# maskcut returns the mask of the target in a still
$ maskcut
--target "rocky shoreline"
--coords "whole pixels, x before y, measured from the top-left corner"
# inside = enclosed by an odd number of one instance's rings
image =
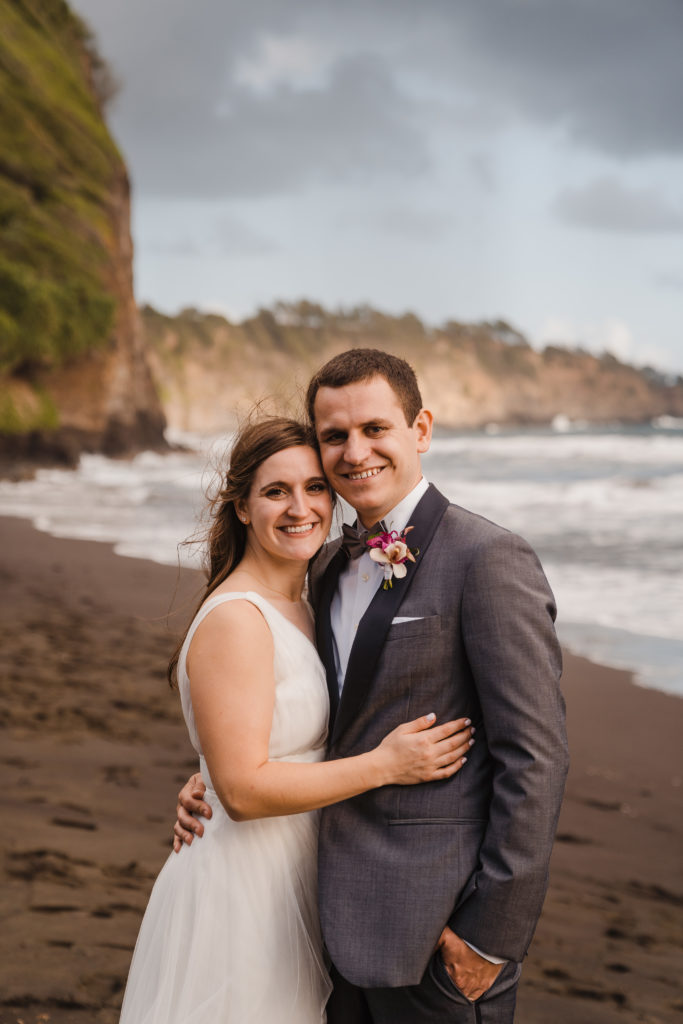
[[[82,453],[97,453],[113,458],[126,458],[147,450],[166,453],[176,449],[165,438],[155,419],[151,419],[140,413],[132,425],[111,421],[104,432],[87,431],[72,427],[65,427],[52,432],[34,431],[19,435],[0,436],[0,479],[15,481],[31,478],[39,468],[76,469]]]

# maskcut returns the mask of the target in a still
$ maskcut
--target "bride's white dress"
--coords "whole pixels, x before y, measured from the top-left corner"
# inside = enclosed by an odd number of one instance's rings
[[[178,663],[178,681],[183,711],[192,744],[197,751],[213,817],[205,823],[204,836],[170,857],[157,879],[138,936],[122,1008],[121,1024],[320,1024],[325,1021],[325,1004],[331,987],[323,959],[317,904],[317,845],[318,811],[242,822],[231,821],[214,792],[196,730],[186,667],[186,654],[197,626],[220,602],[245,598],[259,608],[271,630],[274,644],[275,702],[269,748],[270,759],[313,763],[324,758],[329,707],[324,670],[313,645],[302,632],[257,593],[223,594],[209,599],[199,611],[188,632]]]

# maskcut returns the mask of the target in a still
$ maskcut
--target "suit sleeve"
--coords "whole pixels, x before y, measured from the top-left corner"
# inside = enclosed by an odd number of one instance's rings
[[[481,547],[469,567],[463,594],[462,627],[467,655],[482,711],[483,730],[477,741],[487,743],[493,767],[492,792],[489,815],[471,895],[454,912],[448,924],[461,938],[504,959],[522,960],[533,935],[547,887],[549,861],[568,768],[568,758],[563,701],[559,687],[561,654],[554,628],[556,610],[553,596],[535,553],[521,537],[503,533]]]

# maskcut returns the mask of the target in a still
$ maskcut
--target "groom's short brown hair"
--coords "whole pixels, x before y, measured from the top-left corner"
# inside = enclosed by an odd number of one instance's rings
[[[347,385],[368,380],[376,376],[384,378],[394,391],[402,408],[408,425],[412,425],[423,405],[415,373],[411,366],[402,358],[376,349],[354,348],[339,354],[331,359],[312,377],[307,390],[306,403],[309,420],[314,424],[314,401],[320,387],[340,388]]]

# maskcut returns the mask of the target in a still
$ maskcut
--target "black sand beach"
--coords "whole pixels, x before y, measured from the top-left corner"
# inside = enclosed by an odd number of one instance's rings
[[[198,574],[116,556],[107,545],[49,538],[21,520],[1,519],[0,591],[2,768],[2,929],[0,933],[0,1024],[114,1024],[135,939],[152,882],[168,853],[177,789],[196,764],[181,719],[178,698],[165,682],[165,664],[176,634],[188,617],[201,582]],[[683,700],[634,686],[627,675],[568,655],[563,685],[568,707],[572,768],[553,859],[550,893],[523,975],[517,1019],[522,1024],[615,1024],[630,1021],[664,1024],[683,1018],[681,837]],[[177,615],[166,621],[174,591]]]

